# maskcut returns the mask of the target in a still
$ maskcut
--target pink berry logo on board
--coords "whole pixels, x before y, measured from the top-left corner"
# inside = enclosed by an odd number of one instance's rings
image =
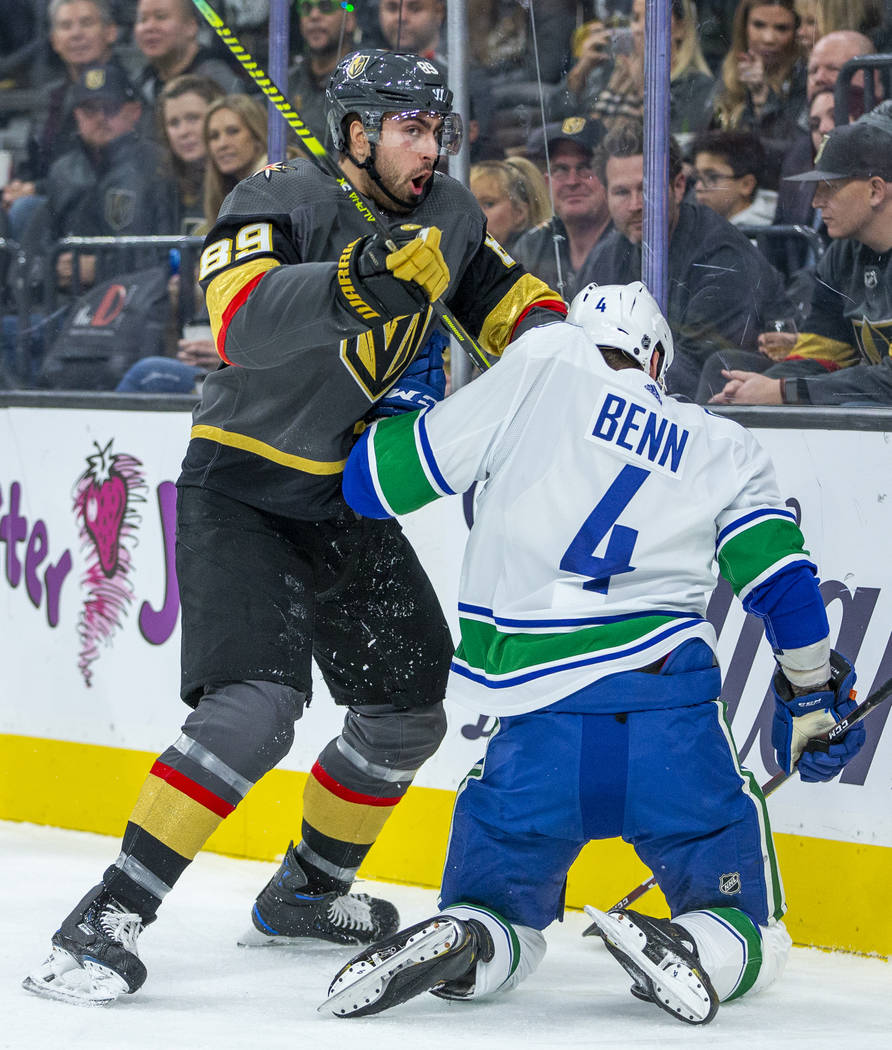
[[[142,493],[146,488],[141,462],[132,456],[112,451],[112,439],[102,448],[94,442],[97,453],[87,456],[87,468],[75,484],[73,508],[79,527],[79,536],[86,565],[80,583],[86,597],[77,622],[80,645],[78,665],[86,685],[91,686],[92,674],[91,666],[98,657],[100,642],[107,642],[120,625],[134,596],[131,580],[131,552],[141,520],[135,506],[146,501]]]

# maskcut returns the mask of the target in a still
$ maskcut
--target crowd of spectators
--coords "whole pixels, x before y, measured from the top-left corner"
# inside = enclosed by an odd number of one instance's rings
[[[892,78],[892,1],[882,0],[671,0],[668,316],[678,344],[669,391],[706,403],[892,403],[892,267],[888,212],[892,188]],[[79,298],[113,276],[120,256],[63,250],[65,237],[197,237],[210,227],[228,190],[267,163],[268,106],[263,96],[188,0],[5,0],[0,13],[0,280],[3,326],[0,385],[47,385],[40,364]],[[642,247],[645,0],[467,0],[470,184],[499,243],[568,299],[586,282],[630,281],[640,277]],[[328,77],[340,58],[361,44],[420,54],[450,73],[445,26],[447,0],[293,0],[287,96],[319,139],[328,144],[323,101]],[[123,389],[190,390],[214,361],[213,345],[193,326],[206,321],[192,273],[180,271],[178,252],[163,252],[152,266],[166,268],[170,317],[166,367],[155,355],[121,380]],[[212,5],[263,65],[266,61],[268,4],[259,0],[213,0]],[[851,155],[866,134],[881,154],[873,166],[830,171],[820,157],[842,114],[848,118]],[[886,56],[888,63],[855,72],[843,99],[833,93],[845,62],[866,55]],[[861,369],[858,382],[819,381],[851,368]]]

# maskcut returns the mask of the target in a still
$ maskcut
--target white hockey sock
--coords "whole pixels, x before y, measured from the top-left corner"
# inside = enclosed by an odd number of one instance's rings
[[[444,909],[444,913],[466,921],[472,918],[485,926],[492,937],[494,948],[494,958],[489,962],[477,961],[475,977],[475,988],[470,998],[478,998],[510,990],[536,970],[546,953],[546,943],[541,931],[521,925],[511,924],[496,913],[476,905],[458,904]]]
[[[700,960],[712,982],[720,1001],[728,1001],[749,992],[761,990],[778,978],[783,971],[792,942],[783,923],[773,921],[767,926],[757,926],[741,910],[730,908],[720,908],[681,914],[671,920],[691,934],[695,941]]]

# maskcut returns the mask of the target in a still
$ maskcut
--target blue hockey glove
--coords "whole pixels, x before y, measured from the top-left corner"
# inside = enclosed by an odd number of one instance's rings
[[[858,723],[831,744],[813,739],[829,730],[855,709],[856,704],[850,693],[856,679],[854,668],[844,656],[831,649],[831,678],[826,688],[798,696],[779,667],[772,677],[772,689],[776,700],[771,739],[779,765],[788,774],[796,767],[802,780],[809,782],[828,781],[834,778],[860,750],[865,740],[865,728]]]
[[[447,337],[439,331],[434,331],[406,370],[383,398],[376,403],[371,412],[371,419],[385,418],[405,412],[431,407],[445,397],[445,374],[443,364],[443,352],[448,343]]]

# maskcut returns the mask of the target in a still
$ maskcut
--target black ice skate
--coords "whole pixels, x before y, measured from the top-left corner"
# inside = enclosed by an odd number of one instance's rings
[[[463,921],[448,915],[439,915],[401,931],[358,954],[340,970],[331,983],[326,1001],[319,1006],[319,1012],[330,1012],[339,1017],[356,1017],[377,1013],[402,1003],[426,991],[433,991],[452,982],[462,983],[473,970],[478,959],[491,959],[493,954],[492,939],[484,926],[475,920]]]
[[[684,929],[668,920],[650,917],[628,909],[620,909],[605,913],[586,905],[584,911],[595,921],[583,935],[599,934],[607,948],[633,979],[632,994],[642,1000],[652,1002],[678,1019],[691,1024],[705,1024],[712,1020],[718,1010],[718,998],[709,978],[701,966],[693,939]]]
[[[331,892],[323,894],[307,894],[307,878],[291,844],[279,869],[258,896],[252,910],[253,927],[238,941],[239,945],[246,947],[295,944],[313,938],[345,945],[370,944],[395,932],[399,925],[398,911],[390,902],[367,895]]]
[[[148,972],[137,954],[136,941],[145,924],[141,916],[130,911],[110,895],[102,884],[89,891],[52,937],[52,950],[45,962],[24,979],[23,988],[42,996],[79,1005],[106,1005],[121,995],[135,992],[145,981]]]

